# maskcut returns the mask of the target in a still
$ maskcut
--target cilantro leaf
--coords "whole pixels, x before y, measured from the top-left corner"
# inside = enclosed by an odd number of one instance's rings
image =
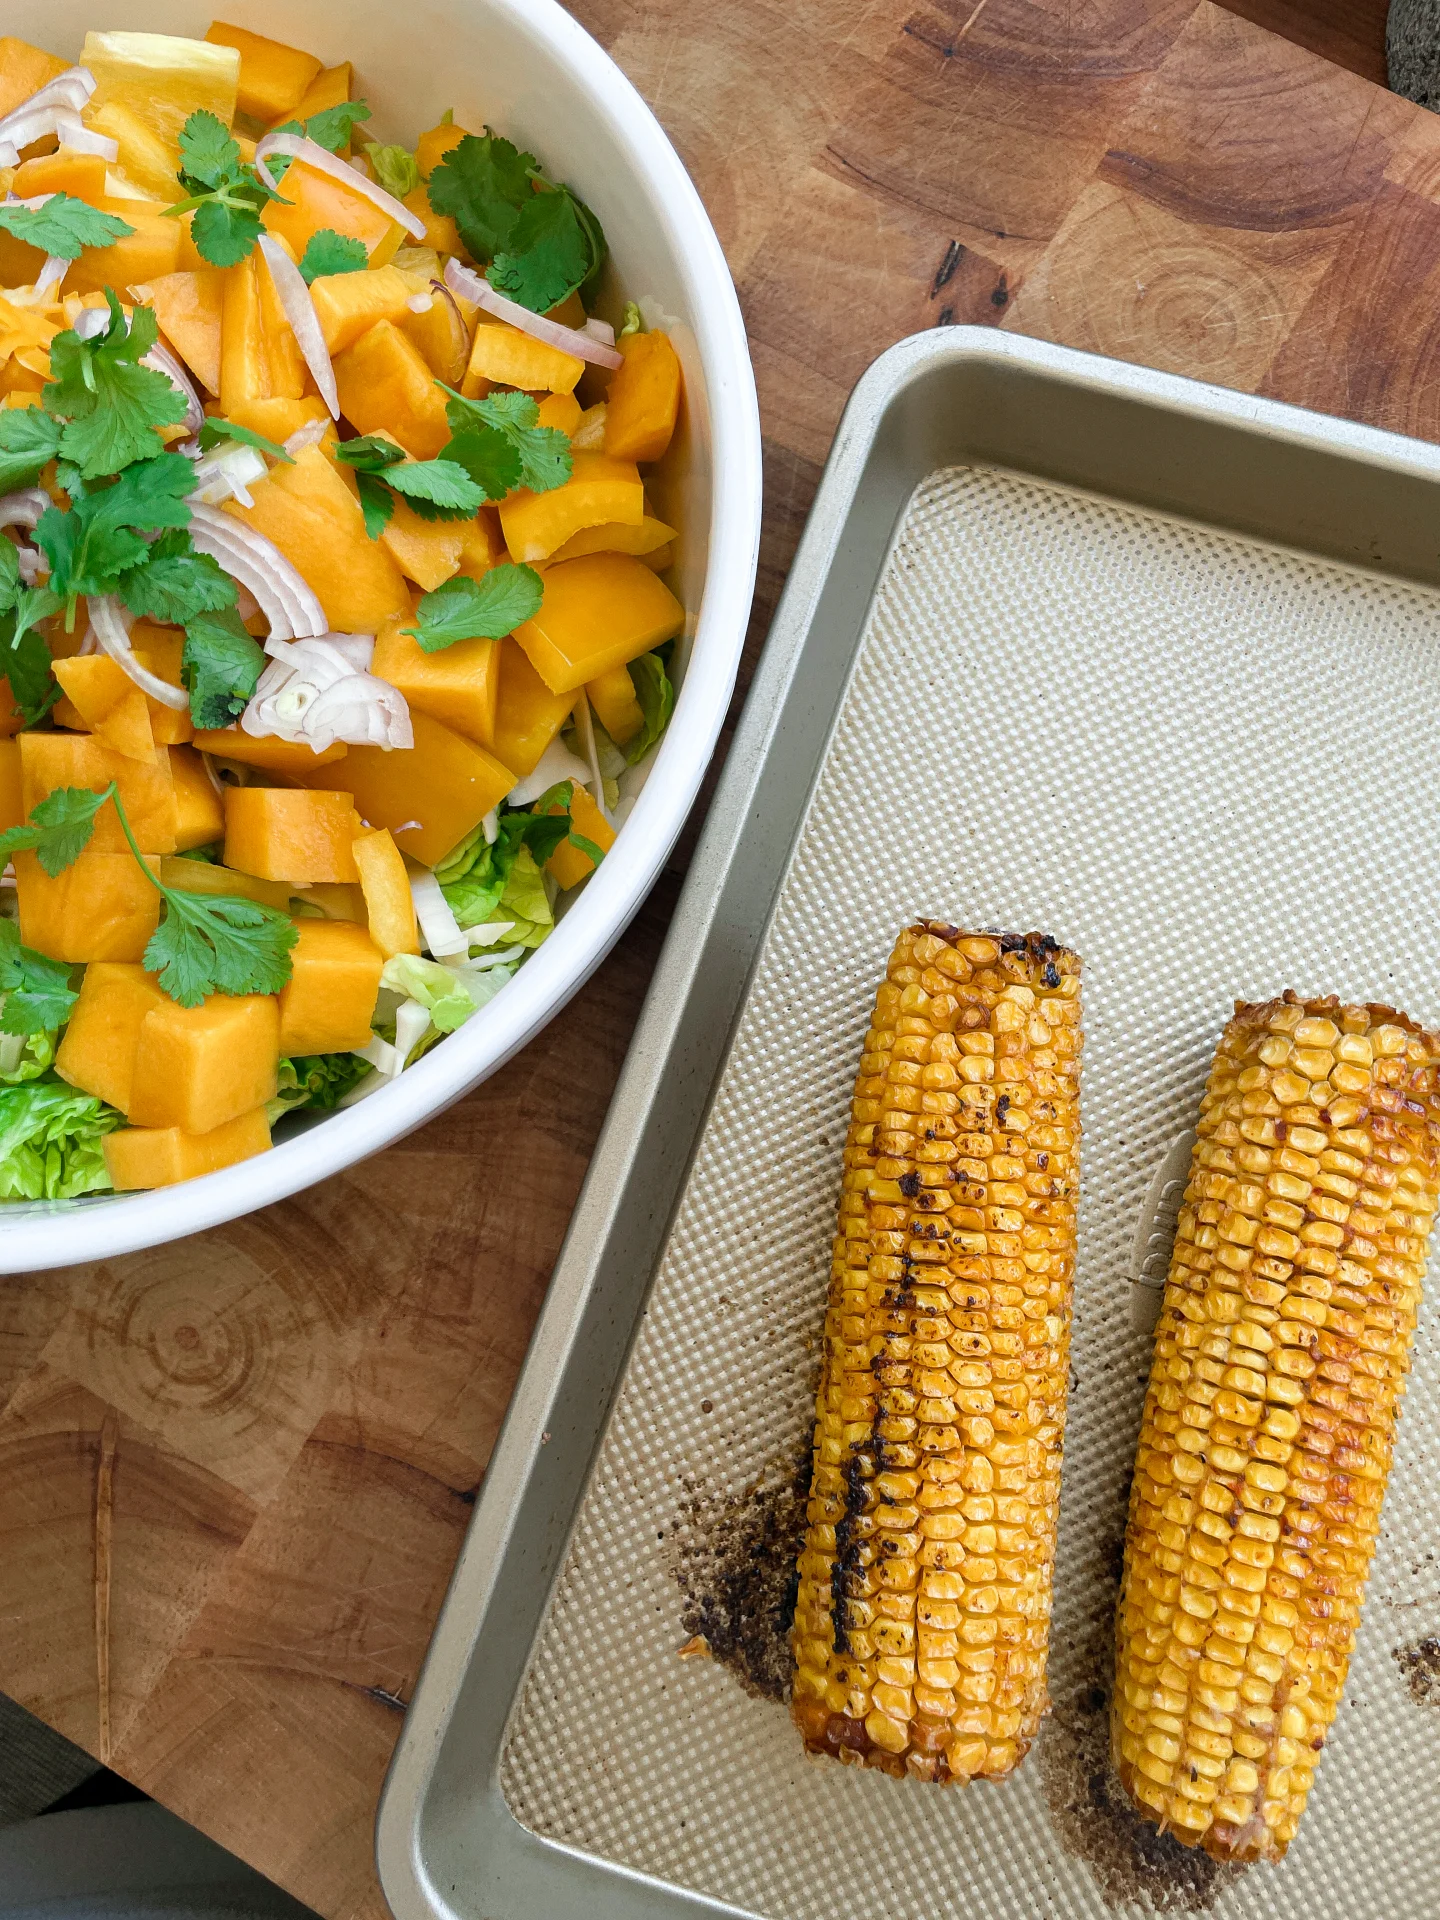
[[[530,566],[505,563],[490,569],[479,581],[458,574],[421,598],[415,627],[408,629],[426,652],[434,652],[466,638],[502,638],[540,611],[544,589],[540,575]]]
[[[250,635],[232,606],[198,613],[187,622],[182,657],[182,678],[189,691],[192,722],[198,729],[223,728],[238,718],[253,695],[266,662],[262,646]]]
[[[594,258],[592,236],[579,214],[577,201],[566,188],[533,194],[520,211],[504,247],[495,253],[487,276],[494,288],[539,314],[561,303],[587,280],[599,264]]]
[[[194,551],[187,531],[172,528],[149,546],[147,560],[122,574],[119,591],[128,608],[137,615],[172,624],[184,624],[200,614],[217,612],[237,604],[237,590],[233,579],[208,555]]]
[[[343,236],[332,229],[320,229],[309,238],[298,265],[308,286],[318,277],[338,275],[365,269],[368,264],[368,254],[363,242],[352,236]]]
[[[412,461],[392,465],[385,471],[384,480],[389,487],[402,494],[422,518],[429,520],[471,518],[489,496],[462,465],[443,457],[422,462]]]
[[[376,474],[362,470],[357,473],[357,484],[366,533],[371,540],[378,539],[393,518],[395,497]]]
[[[469,434],[499,432],[519,456],[519,470],[509,485],[525,487],[535,492],[549,491],[571,479],[573,464],[568,437],[559,430],[539,427],[539,407],[531,395],[521,392],[497,392],[480,399],[468,399],[447,388],[447,420],[457,441],[466,443],[463,452],[454,452],[454,442],[442,450],[441,458],[458,459],[482,485],[484,478],[469,465]],[[504,471],[508,474],[513,463],[507,463]],[[490,498],[503,497],[492,492]]]
[[[519,484],[523,470],[523,462],[519,451],[508,437],[494,428],[481,425],[456,434],[442,450],[444,459],[461,467],[489,500],[501,500]]]
[[[182,1007],[195,1008],[211,993],[234,995],[279,993],[293,973],[289,956],[300,929],[289,915],[242,898],[189,894],[161,887],[166,906],[159,926],[145,948],[144,965],[158,975],[160,987]]]
[[[390,440],[378,435],[363,435],[338,444],[334,450],[334,458],[362,472],[376,473],[405,461],[408,457],[404,448]]]
[[[201,451],[207,453],[226,440],[251,446],[270,457],[293,465],[293,460],[283,447],[252,430],[235,422],[219,416],[208,416],[200,429],[199,440]]]
[[[45,465],[58,454],[61,431],[61,424],[39,406],[0,410],[0,492],[7,492],[32,485]]]
[[[340,102],[310,117],[303,126],[306,136],[331,153],[339,153],[350,143],[355,123],[371,119],[371,111],[367,102],[362,100]]]
[[[539,170],[538,160],[489,131],[484,136],[466,135],[433,170],[426,188],[432,209],[439,215],[453,217],[471,257],[487,262],[508,245],[524,202],[532,196],[532,178]]]
[[[239,264],[254,250],[263,230],[259,214],[253,207],[233,205],[217,198],[206,200],[196,209],[191,231],[196,248],[207,262],[217,267],[226,268]]]
[[[181,177],[201,187],[215,189],[236,176],[242,165],[241,150],[225,125],[214,113],[202,109],[190,113],[177,139],[182,162]]]
[[[28,822],[0,833],[0,864],[9,860],[16,851],[34,850],[44,871],[53,879],[73,863],[91,840],[96,814],[117,792],[113,782],[102,791],[73,787],[54,789],[31,811]]]
[[[117,473],[133,462],[162,451],[158,430],[184,421],[186,401],[165,375],[138,363],[157,344],[158,324],[153,309],[137,307],[128,326],[114,292],[105,290],[112,318],[103,333],[84,341],[71,329],[56,335],[50,344],[51,380],[41,394],[44,411],[65,423],[58,440],[59,455],[74,465],[86,481]]]
[[[639,732],[622,750],[628,763],[634,765],[644,758],[665,731],[673,711],[675,694],[664,664],[657,653],[650,652],[629,663],[629,674],[644,717],[644,724]]]
[[[402,146],[366,142],[364,149],[374,171],[376,179],[385,191],[402,200],[420,184],[420,172],[414,155]]]
[[[35,629],[37,622],[61,610],[62,598],[46,586],[16,591],[14,607],[0,617],[0,674],[8,682],[14,706],[21,711],[23,727],[32,726],[45,715],[60,697],[61,689],[53,677],[50,649],[44,638]]]
[[[20,577],[18,551],[14,543],[7,539],[0,539],[0,609],[8,611],[13,607],[20,590]]]
[[[23,1035],[55,1031],[68,1020],[78,996],[70,987],[70,965],[52,959],[21,944],[18,927],[13,921],[0,921],[0,991],[5,997],[0,1017],[0,1032]]]
[[[119,576],[146,559],[150,549],[139,533],[188,526],[191,515],[185,496],[193,485],[193,465],[184,456],[166,453],[128,466],[108,487],[75,495],[69,512],[47,509],[36,527],[35,538],[51,562],[52,588],[65,598],[111,592]]]
[[[135,229],[123,220],[95,208],[66,192],[53,193],[44,205],[32,208],[16,204],[0,204],[0,227],[17,239],[43,250],[46,254],[74,260],[87,248],[103,247],[134,234]]]

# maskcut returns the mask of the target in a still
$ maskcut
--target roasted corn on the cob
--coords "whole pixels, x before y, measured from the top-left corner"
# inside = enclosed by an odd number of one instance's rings
[[[1296,1832],[1322,1746],[1341,1697],[1378,1526],[1437,1195],[1440,1039],[1389,1008],[1286,997],[1236,1008],[1210,1072],[1157,1335],[1133,1483],[1120,1605],[1112,1740],[1122,1780],[1149,1818],[1223,1860],[1279,1859]]]
[[[810,1749],[934,1782],[1002,1777],[1027,1751],[1046,1703],[1045,1670],[1067,1373],[1078,1173],[1079,959],[1043,936],[970,935],[940,923],[920,923],[901,933],[879,992],[856,1084],[829,1292],[806,1537],[799,1563],[793,1713]]]

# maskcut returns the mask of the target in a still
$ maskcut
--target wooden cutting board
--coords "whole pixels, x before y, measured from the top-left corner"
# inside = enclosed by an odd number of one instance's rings
[[[383,1773],[675,896],[668,879],[596,980],[514,1064],[442,1120],[366,1166],[236,1225],[146,1255],[0,1283],[0,1687],[334,1920],[384,1913],[371,1865],[372,1820]],[[767,515],[751,653],[763,635],[848,390],[877,352],[912,330],[961,322],[1004,327],[1435,438],[1440,430],[1440,120],[1202,0],[870,0],[742,0],[700,9],[682,0],[583,0],[577,11],[652,101],[694,174],[727,248],[750,330],[765,431]],[[1238,0],[1237,5],[1372,65],[1381,0]]]

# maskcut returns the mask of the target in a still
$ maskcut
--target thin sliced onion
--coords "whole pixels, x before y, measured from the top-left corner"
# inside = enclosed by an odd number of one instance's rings
[[[588,693],[582,688],[573,708],[578,736],[590,767],[589,785],[592,796],[603,819],[609,820]]]
[[[411,295],[406,302],[408,310],[417,314],[423,314],[429,312],[434,306],[434,293],[425,292]]]
[[[329,626],[317,596],[285,555],[265,535],[211,506],[193,505],[190,531],[192,543],[198,551],[207,553],[251,593],[268,624],[272,638],[287,639],[320,637]]]
[[[453,257],[446,262],[444,277],[452,292],[477,304],[528,334],[574,357],[613,369],[623,365],[622,355],[589,334],[563,326],[526,308],[498,293],[482,275],[461,265]]]
[[[108,305],[82,307],[74,318],[73,330],[81,340],[91,340],[105,332],[111,323],[111,316]]]
[[[424,239],[426,232],[425,222],[401,202],[355,168],[306,137],[290,133],[274,132],[263,137],[256,146],[254,160],[256,171],[263,183],[276,191],[276,185],[265,163],[273,153],[299,160],[365,197],[417,239]],[[0,138],[5,136],[0,125]]]
[[[363,633],[344,633],[331,630],[321,637],[324,647],[338,653],[352,670],[369,673],[372,663],[376,636]],[[265,642],[265,651],[271,657],[299,667],[304,666],[305,654],[297,654],[295,645],[272,637]]]
[[[86,105],[93,94],[96,84],[93,74],[84,66],[75,66],[63,71],[17,105],[6,118],[13,118],[22,111],[53,105],[59,105],[78,112]],[[3,122],[0,122],[0,137],[3,137]]]
[[[589,334],[603,345],[614,347],[615,341],[615,331],[612,325],[600,318],[592,316],[587,319],[583,331]]]
[[[410,885],[415,914],[426,944],[434,957],[468,954],[469,943],[433,872],[428,870],[410,874]]]
[[[95,155],[105,160],[108,165],[115,164],[119,157],[118,141],[95,131],[84,125],[78,113],[61,107],[54,110],[54,131],[61,145],[75,152]]]
[[[180,712],[189,708],[189,696],[186,691],[152,673],[141,664],[132,651],[127,627],[119,602],[112,596],[92,596],[88,602],[89,618],[101,650],[114,660],[144,693],[167,707]]]
[[[51,289],[59,290],[73,261],[64,256],[51,254],[47,256],[36,279],[34,289],[37,300],[50,293]]]
[[[219,505],[229,498],[236,499],[242,506],[253,507],[254,501],[248,490],[250,483],[265,478],[269,470],[264,457],[258,450],[242,443],[220,448],[198,460],[195,469],[195,486],[188,498],[191,503]]]
[[[333,419],[339,420],[340,412],[334,371],[310,291],[299,269],[276,236],[265,232],[259,241],[275,290],[307,366]]]
[[[33,531],[43,513],[53,504],[45,489],[35,487],[15,491],[0,497],[0,527],[20,527]]]
[[[286,453],[293,458],[308,447],[319,444],[331,428],[332,422],[322,417],[307,422],[286,438],[282,444]]]
[[[181,362],[166,346],[158,342],[142,359],[140,364],[164,375],[178,391],[186,404],[186,414],[182,424],[188,433],[197,434],[205,422],[205,413],[197,392]]]
[[[48,575],[50,568],[49,558],[34,546],[22,544],[17,549],[18,564],[20,577],[26,587],[35,587],[43,575]]]
[[[376,745],[386,750],[413,747],[413,731],[407,703],[399,690],[366,670],[374,644],[372,635],[327,635],[291,643],[270,639],[265,648],[272,657],[241,720],[242,729],[253,737],[277,737],[321,751],[333,744]]]

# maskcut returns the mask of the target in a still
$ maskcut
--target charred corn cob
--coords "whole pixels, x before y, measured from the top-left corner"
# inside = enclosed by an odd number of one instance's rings
[[[1079,959],[1043,936],[968,935],[943,924],[921,923],[901,933],[879,992],[856,1083],[828,1299],[807,1530],[799,1562],[793,1714],[810,1750],[935,1782],[1004,1777],[1026,1753],[1046,1703],[1045,1670],[1067,1373],[1078,1173]]]
[[[1121,1596],[1112,1733],[1119,1774],[1143,1812],[1182,1841],[1226,1860],[1280,1859],[1297,1829],[1321,1749],[1341,1698],[1378,1526],[1437,1195],[1439,1038],[1388,1008],[1286,998],[1235,1009],[1210,1072],[1156,1340],[1131,1498]]]

